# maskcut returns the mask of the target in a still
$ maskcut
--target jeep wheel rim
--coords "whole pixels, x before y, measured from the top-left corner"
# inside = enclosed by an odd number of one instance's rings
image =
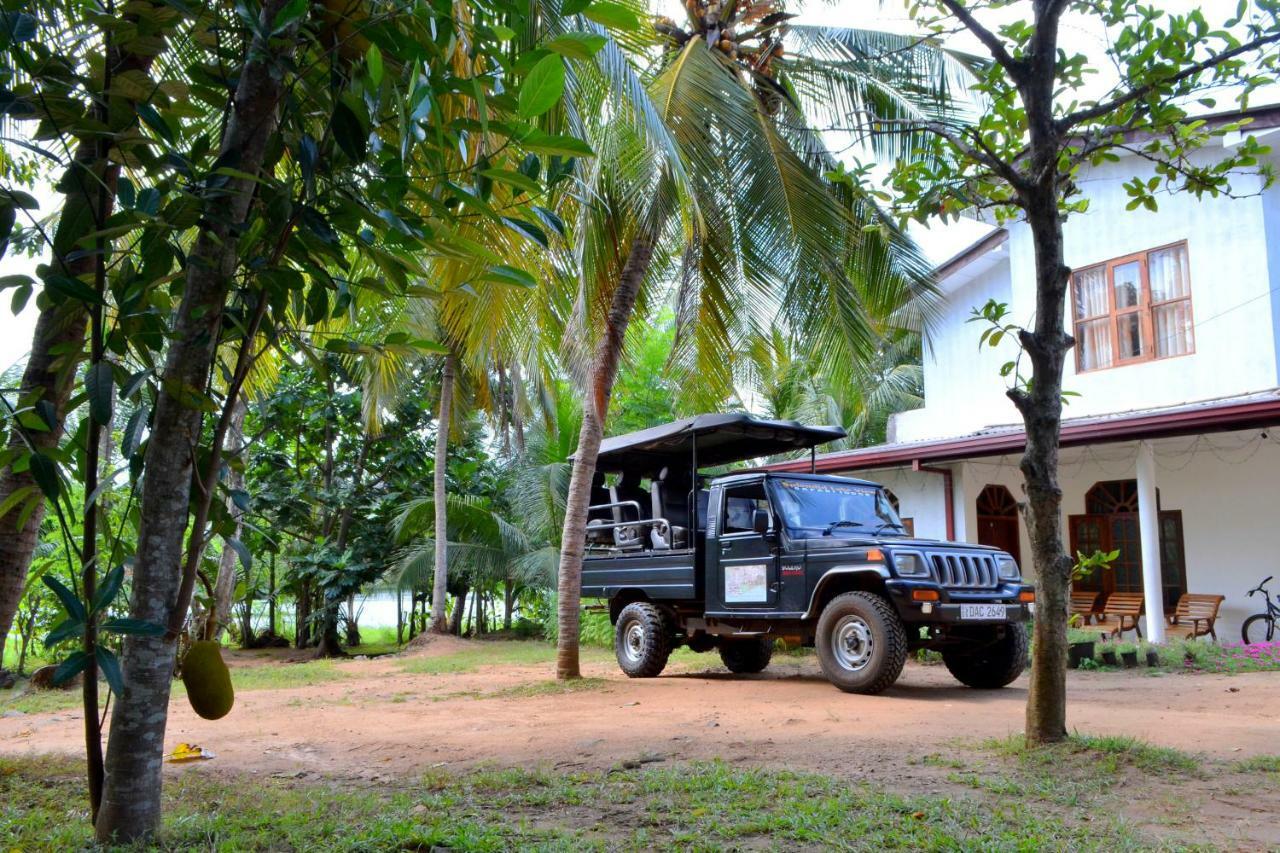
[[[838,622],[833,632],[833,650],[836,660],[844,669],[855,672],[860,671],[868,665],[874,652],[874,638],[871,628],[862,617],[855,615],[845,617]]]
[[[645,632],[642,624],[637,621],[627,626],[623,637],[622,652],[630,663],[638,663],[641,659]]]

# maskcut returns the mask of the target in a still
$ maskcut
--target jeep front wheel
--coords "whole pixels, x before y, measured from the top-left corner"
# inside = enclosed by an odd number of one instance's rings
[[[731,672],[739,674],[759,673],[767,667],[771,659],[774,642],[773,637],[762,637],[758,638],[726,639],[721,641],[719,652],[723,663]]]
[[[994,628],[974,646],[963,646],[944,649],[942,653],[944,663],[955,678],[967,686],[979,689],[996,689],[1004,687],[1013,682],[1024,671],[1028,658],[1028,641],[1025,626],[1019,623],[1004,625],[1002,630]]]
[[[829,681],[843,691],[864,694],[878,694],[896,682],[902,671],[907,655],[907,641],[904,627],[889,602],[881,596],[867,592],[850,592],[835,597],[825,607],[818,621],[816,643],[820,664]]]
[[[656,677],[665,667],[672,649],[672,631],[662,610],[648,602],[632,602],[619,613],[615,628],[615,654],[622,672],[633,678]]]

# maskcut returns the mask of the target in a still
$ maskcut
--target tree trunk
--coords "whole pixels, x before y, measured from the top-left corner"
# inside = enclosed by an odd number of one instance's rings
[[[19,388],[18,405],[24,407],[46,401],[53,422],[47,430],[25,430],[15,421],[11,426],[8,445],[14,450],[44,453],[56,447],[62,437],[66,406],[75,382],[89,319],[87,304],[61,295],[46,287],[42,295],[46,306],[40,311],[32,341],[31,350]],[[99,222],[112,212],[121,165],[109,161],[105,134],[90,132],[78,142],[74,158],[58,185],[68,193],[53,237],[51,275],[80,279],[93,273],[97,254],[89,251],[68,260],[68,255],[81,249],[82,238],[105,227]],[[46,507],[29,470],[15,472],[9,464],[0,476],[0,504],[20,490],[30,490],[28,501],[38,502],[23,524],[19,505],[0,518],[0,650],[4,649],[22,595]],[[136,124],[136,102],[120,97],[108,97],[105,117],[97,109],[94,116],[116,132]],[[107,74],[112,77],[134,70],[147,71],[155,59],[114,48],[107,38]],[[121,16],[142,35],[167,36],[165,30],[155,31],[149,15],[128,14]]]
[[[338,531],[335,546],[338,553],[343,554],[346,549],[356,505],[358,501],[371,444],[370,438],[367,434],[362,437],[361,449],[356,464],[351,495],[344,503],[340,514]],[[339,641],[337,627],[341,603],[338,598],[326,592],[323,629],[316,653],[316,658],[335,657],[344,657],[348,655],[342,649]],[[354,624],[354,593],[351,598],[350,622],[349,626]],[[349,645],[358,645],[358,630],[355,636],[356,642]]]
[[[348,594],[347,605],[347,619],[346,642],[348,647],[356,647],[360,645],[360,634],[357,621],[356,596],[354,592]]]
[[[1023,344],[1034,368],[1031,390],[1011,395],[1023,416],[1027,438],[1025,451],[1020,463],[1027,495],[1026,520],[1038,585],[1031,672],[1026,715],[1026,739],[1030,745],[1062,741],[1067,737],[1066,701],[1067,637],[1069,588],[1072,565],[1063,543],[1061,519],[1062,492],[1058,479],[1062,379],[1065,357],[1073,342],[1064,330],[1066,295],[1070,272],[1063,260],[1062,223],[1053,186],[1049,184],[1026,208],[1035,247],[1037,284],[1036,324],[1033,333],[1023,333]]]
[[[215,581],[212,607],[207,615],[203,633],[205,639],[219,640],[230,615],[236,585],[238,556],[235,550],[224,543],[222,548],[218,573]],[[241,397],[234,404],[225,441],[225,454],[229,456],[240,453],[243,440],[243,426],[248,408]],[[226,501],[227,511],[236,518],[234,536],[238,542],[243,538],[243,514],[230,497]],[[243,490],[245,483],[243,470],[232,467],[228,479],[228,488],[232,490]]]
[[[416,619],[417,607],[417,594],[411,590],[411,604],[408,616],[408,638],[411,642],[416,635],[417,623]]]
[[[521,367],[519,361],[515,360],[512,364],[511,378],[512,390],[511,412],[512,426],[516,452],[519,457],[524,458],[526,447],[524,434],[523,415],[521,406],[524,391]]]
[[[296,36],[296,23],[269,46],[264,35],[287,0],[264,0],[256,32],[248,45],[220,148],[221,153],[236,152],[237,169],[247,177],[232,177],[216,195],[205,200],[201,226],[185,266],[186,283],[171,337],[147,451],[130,616],[162,625],[170,625],[179,597],[180,575],[192,477],[192,460],[201,441],[202,410],[174,396],[186,389],[207,390],[225,305],[238,261],[238,238],[249,210],[268,141],[275,132],[285,83],[280,63],[289,61]],[[106,763],[106,782],[95,832],[100,843],[129,843],[153,838],[160,825],[164,737],[176,647],[172,631],[162,637],[128,636],[124,645],[123,689],[112,715]]]
[[[468,587],[464,584],[459,592],[455,596],[455,605],[449,621],[448,629],[448,633],[457,636],[462,636],[462,625],[466,607],[466,602],[468,591]]]
[[[434,495],[435,532],[434,551],[434,579],[431,610],[431,632],[436,633],[448,633],[448,627],[446,615],[447,573],[447,487],[446,472],[448,457],[448,439],[450,430],[454,385],[454,356],[450,353],[445,359],[442,372],[437,434],[435,448]]]
[[[613,295],[604,331],[593,358],[578,445],[575,454],[565,512],[558,577],[558,625],[557,678],[571,679],[580,677],[579,644],[581,576],[592,481],[611,394],[623,349],[626,333],[642,283],[651,263],[655,239],[653,233],[643,227],[634,239]]]
[[[512,624],[512,619],[515,597],[515,583],[509,578],[504,581],[504,607],[503,630],[510,631]]]
[[[276,555],[273,551],[270,556],[269,565],[269,576],[268,580],[269,586],[268,611],[268,634],[273,637],[276,635],[276,608],[277,602],[276,579]]]
[[[396,613],[397,617],[396,630],[396,643],[398,647],[403,644],[404,615],[403,610],[403,597],[401,588],[397,587],[396,592]]]
[[[295,648],[302,649],[310,646],[311,624],[311,585],[310,580],[305,579],[300,582],[295,604]]]

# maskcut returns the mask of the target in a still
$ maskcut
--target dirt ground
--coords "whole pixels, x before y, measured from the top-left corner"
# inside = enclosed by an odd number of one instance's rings
[[[402,671],[413,659],[452,655],[475,645],[449,638],[401,655],[337,663],[347,678],[307,687],[240,691],[234,712],[217,723],[198,719],[182,696],[173,701],[165,745],[192,742],[214,750],[217,760],[200,765],[287,778],[336,777],[373,784],[389,783],[428,768],[465,769],[480,765],[586,769],[608,768],[620,763],[709,759],[857,778],[891,789],[921,794],[950,793],[946,769],[922,758],[983,739],[1004,737],[1022,731],[1027,677],[1002,691],[982,692],[961,688],[942,667],[910,663],[898,685],[879,697],[842,694],[822,679],[814,658],[777,657],[766,674],[732,677],[713,655],[683,657],[658,679],[628,680],[604,654],[593,654],[583,667],[589,682],[574,692],[552,692],[550,664],[485,666],[464,673],[416,674]],[[1280,674],[1154,675],[1072,672],[1069,689],[1069,723],[1075,730],[1092,735],[1128,735],[1223,762],[1280,752]],[[80,752],[83,734],[78,710],[0,718],[0,754]],[[1205,803],[1254,842],[1280,847],[1280,792],[1263,790],[1235,798],[1201,790]],[[232,666],[289,666],[283,660],[233,652]]]

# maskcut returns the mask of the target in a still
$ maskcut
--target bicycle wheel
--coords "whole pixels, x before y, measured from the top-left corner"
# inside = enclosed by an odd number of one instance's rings
[[[1249,644],[1265,642],[1270,642],[1277,639],[1276,622],[1267,614],[1255,614],[1244,621],[1242,628],[1242,638],[1245,644]]]

